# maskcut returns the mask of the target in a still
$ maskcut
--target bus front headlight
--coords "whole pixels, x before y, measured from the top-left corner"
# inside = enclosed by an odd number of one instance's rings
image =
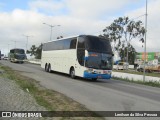
[[[103,74],[110,74],[111,76],[112,72],[111,70],[105,70],[104,69]]]
[[[93,68],[88,68],[86,71],[86,72],[91,73],[93,72]]]

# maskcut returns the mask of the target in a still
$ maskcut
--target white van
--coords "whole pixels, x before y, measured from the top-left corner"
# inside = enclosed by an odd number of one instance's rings
[[[129,68],[129,64],[126,62],[119,62],[117,65],[116,69],[119,70],[127,70]]]

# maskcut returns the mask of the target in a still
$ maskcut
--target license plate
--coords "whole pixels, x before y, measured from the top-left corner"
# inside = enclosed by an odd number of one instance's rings
[[[109,72],[105,70],[104,69],[103,74],[107,74]]]
[[[102,76],[98,76],[98,78],[102,78]]]

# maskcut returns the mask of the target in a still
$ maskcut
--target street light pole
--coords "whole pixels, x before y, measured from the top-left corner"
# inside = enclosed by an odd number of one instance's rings
[[[42,23],[44,24],[50,27],[51,27],[50,40],[51,42],[52,38],[52,28],[56,26],[61,26],[59,25],[54,25],[54,26],[46,23]]]
[[[127,57],[126,61],[128,64],[128,52],[129,42],[127,40]]]
[[[18,41],[14,41],[15,43],[15,49],[16,47],[16,42]]]
[[[8,46],[8,52],[9,54],[10,45],[9,43]]]
[[[16,43],[17,41],[16,40],[12,40],[14,43],[15,41],[15,49],[16,47]]]
[[[144,48],[144,64],[143,77],[143,82],[145,82],[145,68],[146,64],[145,66],[146,60],[146,47],[147,33],[147,0],[146,1],[146,8],[145,21],[145,31],[146,29],[145,34]]]
[[[34,37],[32,36],[26,35],[22,35],[25,36],[27,38],[26,47],[26,51],[27,53],[28,41],[29,37]]]
[[[124,46],[123,54],[124,54],[123,58],[123,62],[127,62],[125,60],[125,41],[126,40],[122,41],[122,43]]]
[[[50,38],[50,42],[52,39],[52,28],[55,26],[51,26],[51,31]]]

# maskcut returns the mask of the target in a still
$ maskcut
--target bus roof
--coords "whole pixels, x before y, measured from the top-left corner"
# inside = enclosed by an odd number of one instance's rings
[[[9,49],[12,50],[18,49],[21,50],[25,50],[22,48],[11,48],[13,49]]]
[[[74,35],[76,36],[71,36],[63,38],[53,40],[46,42],[45,42],[42,44],[47,43],[55,41],[58,41],[70,38],[78,37],[83,36],[93,36],[95,35]],[[98,37],[98,36],[94,36],[96,37]]]
[[[44,42],[44,43],[42,44],[51,42],[56,41],[63,40],[68,38],[72,38],[80,36],[81,35],[74,35],[76,36],[71,36],[63,38],[51,40],[51,41]]]

